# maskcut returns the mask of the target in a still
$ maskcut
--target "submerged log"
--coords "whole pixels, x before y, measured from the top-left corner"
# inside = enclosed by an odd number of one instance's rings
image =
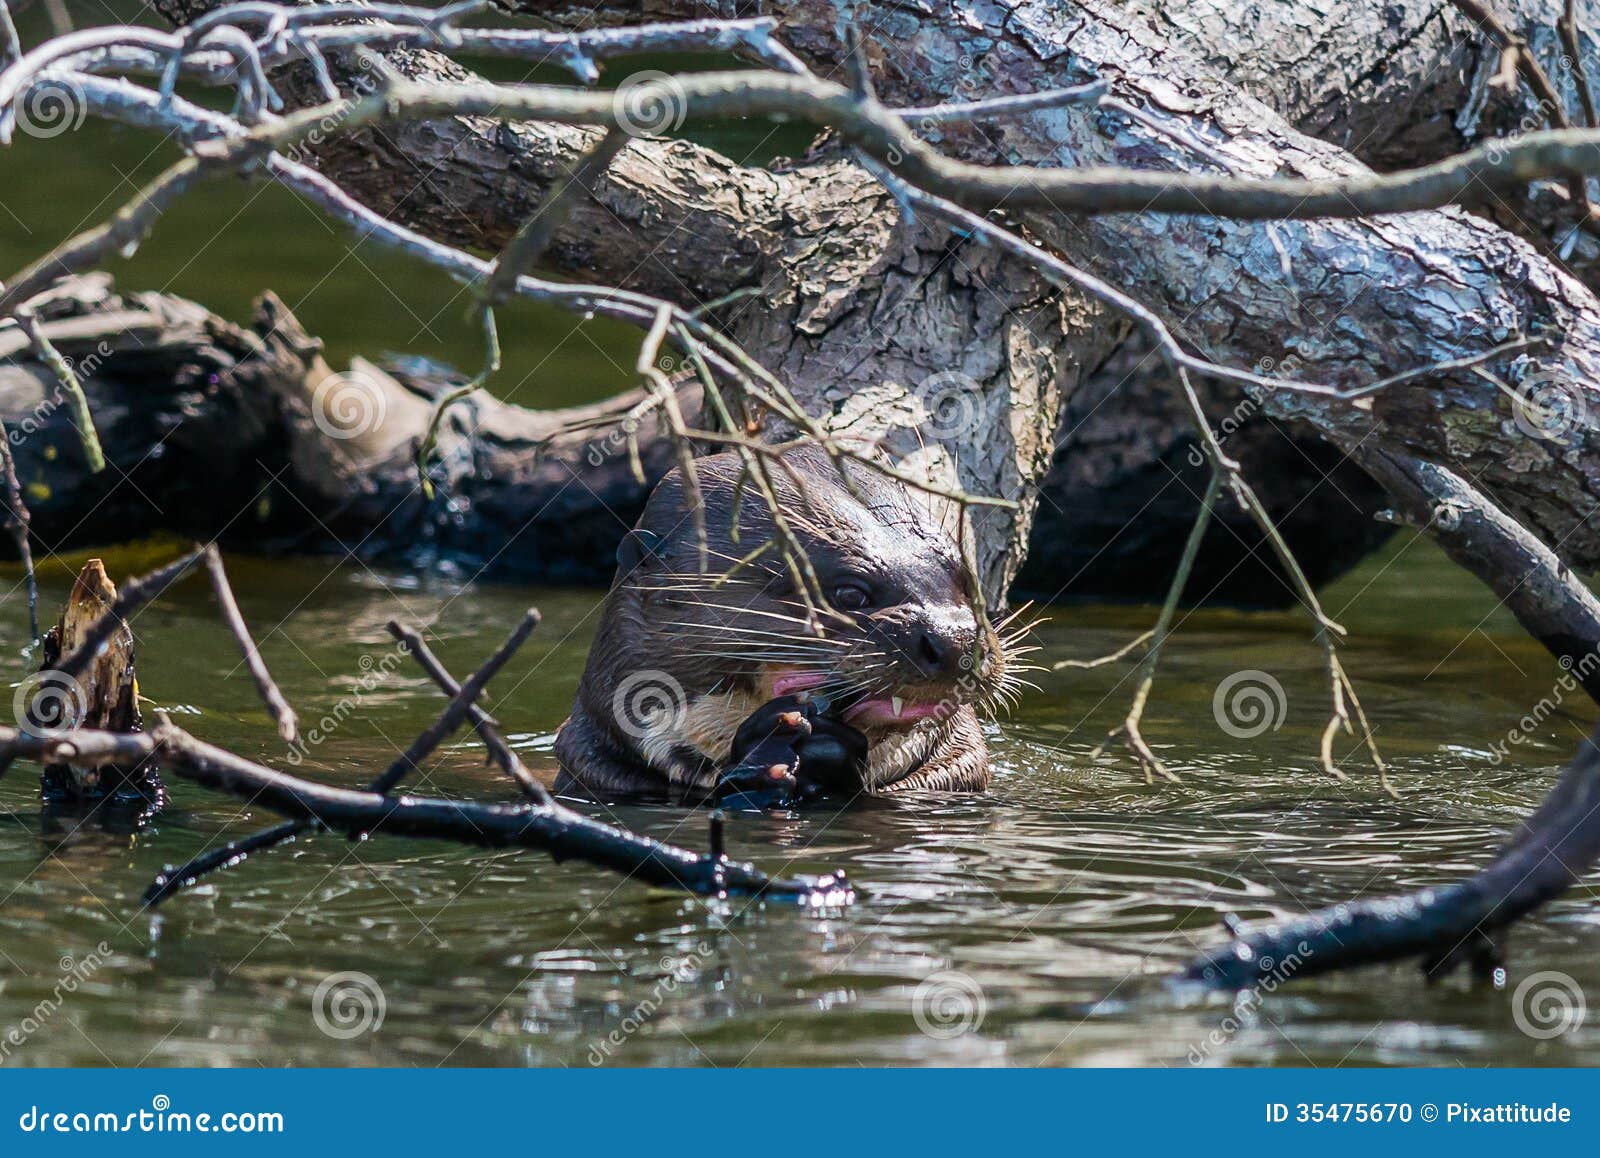
[[[360,362],[337,373],[320,357],[320,346],[274,296],[263,297],[252,327],[236,326],[185,300],[162,294],[118,295],[104,276],[70,281],[38,309],[43,329],[82,374],[110,469],[88,472],[76,428],[53,378],[18,341],[0,349],[0,416],[7,426],[36,541],[54,553],[79,544],[124,541],[164,531],[269,552],[339,553],[390,563],[447,565],[463,572],[558,583],[609,583],[617,542],[641,509],[648,490],[633,478],[629,460],[628,413],[643,397],[636,392],[592,406],[536,413],[481,395],[453,409],[441,434],[431,499],[418,488],[414,456],[435,394],[451,383]],[[674,452],[647,422],[639,428],[639,462],[651,483],[671,467]],[[681,395],[690,421],[699,421],[698,392],[687,387]]]

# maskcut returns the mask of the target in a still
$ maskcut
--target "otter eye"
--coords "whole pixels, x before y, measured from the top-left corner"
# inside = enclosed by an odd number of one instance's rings
[[[842,611],[857,611],[865,608],[871,604],[871,595],[865,585],[857,582],[847,582],[837,586],[829,593],[829,600],[835,609]]]

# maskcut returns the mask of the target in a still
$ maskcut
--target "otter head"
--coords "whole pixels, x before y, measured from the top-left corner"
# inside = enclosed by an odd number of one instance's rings
[[[861,463],[836,461],[816,448],[794,448],[769,468],[781,519],[776,521],[734,453],[697,460],[693,487],[675,470],[657,486],[641,519],[619,549],[619,565],[579,699],[591,716],[606,714],[651,766],[672,780],[701,779],[728,755],[733,733],[751,712],[777,695],[826,696],[837,716],[869,737],[877,785],[902,777],[930,745],[925,741],[958,714],[1003,693],[1007,674],[1005,647],[993,628],[974,613],[975,577],[921,495]],[[704,544],[697,531],[696,511],[703,515]]]

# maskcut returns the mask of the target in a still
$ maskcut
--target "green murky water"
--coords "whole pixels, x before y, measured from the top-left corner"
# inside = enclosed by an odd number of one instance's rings
[[[0,786],[0,1029],[21,1024],[62,978],[61,959],[96,960],[92,978],[8,1055],[10,1064],[591,1064],[963,1063],[967,1064],[1185,1064],[1194,1049],[1221,1063],[1594,1062],[1600,1047],[1591,1031],[1539,1042],[1517,1030],[1510,993],[1426,985],[1398,966],[1280,989],[1221,1046],[1204,1043],[1230,1023],[1227,1005],[1176,1005],[1156,982],[1164,967],[1216,938],[1223,909],[1256,918],[1401,885],[1445,881],[1483,861],[1509,823],[1544,793],[1582,726],[1561,713],[1497,767],[1488,748],[1552,686],[1555,669],[1427,546],[1404,546],[1329,593],[1354,638],[1349,654],[1404,799],[1391,803],[1353,762],[1348,784],[1325,780],[1312,758],[1326,705],[1317,655],[1293,616],[1199,613],[1183,621],[1146,727],[1184,784],[1147,789],[1125,758],[1088,753],[1127,702],[1126,668],[1057,673],[991,732],[1000,771],[985,797],[907,799],[792,819],[734,818],[731,850],[774,872],[844,867],[872,896],[844,914],[744,911],[639,887],[541,857],[380,838],[358,845],[319,836],[248,863],[166,906],[159,923],[140,913],[137,896],[160,867],[272,821],[270,814],[177,783],[173,809],[136,838],[96,826],[42,830],[32,768],[20,765]],[[371,673],[390,670],[389,617],[425,624],[449,667],[470,670],[529,602],[545,612],[545,624],[494,687],[493,709],[530,763],[541,759],[572,695],[593,624],[594,594],[468,586],[312,562],[237,561],[235,583],[273,669],[307,721],[337,715]],[[200,584],[179,589],[138,616],[144,692],[198,734],[280,767],[286,756]],[[386,762],[441,706],[431,686],[402,664],[310,753],[301,772],[355,787]],[[1515,938],[1516,973],[1559,968],[1592,992],[1600,985],[1600,924],[1581,897],[1554,906]],[[1218,681],[1243,668],[1267,671],[1284,689],[1282,728],[1242,741],[1220,730],[1211,705]],[[1050,657],[1100,655],[1143,628],[1148,610],[1072,608],[1039,632]],[[365,973],[383,993],[382,1027],[345,1041],[319,1029],[313,995],[326,976]],[[505,800],[506,789],[464,738],[430,765],[418,790]],[[627,807],[611,815],[650,834],[692,844],[704,839],[704,814],[667,807]],[[948,971],[955,1027],[983,1018],[955,1037],[919,1028],[918,984]],[[21,675],[22,605],[12,592],[0,620],[7,682]],[[65,594],[65,569],[49,573],[49,599]]]
[[[1542,797],[1593,713],[1569,701],[1499,763],[1490,750],[1551,689],[1558,670],[1477,587],[1425,545],[1407,540],[1327,593],[1330,610],[1352,630],[1348,656],[1403,798],[1389,801],[1352,752],[1347,784],[1325,779],[1313,758],[1327,706],[1319,655],[1295,616],[1198,613],[1182,620],[1144,727],[1184,783],[1148,788],[1122,754],[1089,755],[1128,703],[1128,666],[1047,674],[1015,714],[990,728],[999,774],[984,797],[904,799],[794,819],[736,818],[731,851],[775,872],[845,867],[871,898],[845,913],[739,910],[639,887],[541,857],[394,840],[309,839],[241,866],[167,906],[158,922],[139,910],[138,895],[159,868],[272,821],[266,813],[177,783],[171,810],[139,835],[41,823],[33,768],[19,765],[0,785],[0,1060],[7,1064],[225,1065],[954,1064],[1509,1064],[1600,1061],[1593,1029],[1543,1041],[1519,1029],[1510,992],[1424,985],[1410,969],[1383,968],[1288,986],[1240,1018],[1224,1003],[1175,1003],[1158,984],[1164,969],[1217,937],[1222,910],[1256,919],[1381,890],[1449,880],[1485,860],[1510,823]],[[408,666],[394,667],[347,717],[338,706],[386,664],[391,616],[425,625],[448,666],[470,670],[528,603],[544,611],[544,626],[494,686],[492,707],[529,762],[540,761],[571,699],[592,627],[597,594],[474,586],[347,565],[231,560],[236,586],[271,667],[305,719],[342,715],[300,770],[333,784],[365,781],[439,710],[437,693]],[[118,275],[126,287],[172,289],[240,318],[261,288],[275,288],[342,359],[400,349],[471,364],[478,347],[453,284],[347,237],[272,188],[220,186],[187,203]],[[202,585],[179,587],[137,617],[143,691],[197,734],[271,764],[285,755]],[[83,128],[77,141],[26,142],[0,157],[0,262],[8,272],[130,193],[170,153],[148,137]],[[509,359],[500,389],[527,404],[575,402],[627,380],[628,334],[529,310],[501,322]],[[1553,906],[1515,937],[1513,981],[1537,969],[1560,970],[1600,1000],[1600,925],[1585,893]],[[1039,631],[1047,660],[1102,654],[1149,626],[1150,609],[1073,607]],[[1283,689],[1281,726],[1248,739],[1224,733],[1212,708],[1219,681],[1244,670],[1265,671]],[[418,790],[501,800],[510,795],[465,738],[430,764]],[[317,1011],[317,987],[344,972],[369,978],[382,1022],[352,1036]],[[0,672],[9,686],[24,674],[25,610],[8,572],[0,605]],[[629,827],[689,844],[704,839],[704,815],[663,806],[615,811]],[[119,578],[158,560],[162,547],[107,555]],[[46,606],[58,604],[71,572],[65,560],[45,566]],[[66,970],[86,979],[54,1004]]]

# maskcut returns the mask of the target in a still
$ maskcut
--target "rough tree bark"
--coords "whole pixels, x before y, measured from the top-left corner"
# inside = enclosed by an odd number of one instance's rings
[[[1190,141],[1238,135],[1236,156],[1217,156],[1235,172],[1270,172],[1283,126],[1271,119],[1243,135],[1251,103],[1221,89],[1218,77],[1248,90],[1298,127],[1381,169],[1434,160],[1487,136],[1542,127],[1548,118],[1523,87],[1511,92],[1487,84],[1501,62],[1498,48],[1450,3],[1417,0],[1381,6],[1231,3],[995,7],[928,3],[914,6],[798,0],[765,7],[784,17],[786,36],[816,69],[835,76],[840,68],[839,26],[846,19],[863,27],[880,48],[878,85],[890,101],[912,103],[1066,83],[1097,71],[1118,78],[1136,104],[1176,118]],[[1164,370],[1151,360],[1131,374],[1126,351],[1066,400],[1053,467],[1044,492],[1024,586],[1058,588],[1061,575],[1080,577],[1082,590],[1154,595],[1154,584],[1129,586],[1139,560],[1163,572],[1175,561],[1201,487],[1184,475],[1190,445],[1179,410],[1164,398]],[[1237,291],[1226,272],[1239,266],[1283,283],[1294,298],[1287,334],[1317,329],[1321,319],[1344,320],[1352,340],[1314,360],[1247,333],[1240,342],[1228,309],[1209,311],[1238,357],[1279,363],[1293,357],[1304,372],[1362,373],[1360,362],[1347,360],[1367,324],[1379,324],[1375,372],[1440,343],[1429,281],[1449,282],[1449,272],[1430,268],[1437,235],[1314,241],[1309,257],[1344,249],[1342,276],[1311,295],[1272,268],[1288,258],[1277,226],[1236,230],[1204,256],[1169,247],[1164,220],[1151,218],[1120,238],[1116,222],[1096,222],[1071,256],[1112,254],[1100,268],[1115,276],[1121,254],[1137,251],[1158,268],[1170,312],[1186,319],[1206,292],[1194,259],[1224,268],[1212,283]],[[1298,424],[1248,405],[1229,445],[1277,501],[1274,513],[1319,580],[1331,577],[1382,539],[1386,531],[1366,518],[1380,505],[1378,490]],[[1197,152],[1132,132],[1103,147],[1095,114],[1066,109],[990,135],[967,129],[954,143],[977,159],[1152,162],[1155,155],[1182,168],[1206,161]],[[1270,601],[1282,591],[1271,565],[1261,565],[1257,532],[1239,512],[1223,511],[1198,561],[1195,590],[1242,602]],[[1528,298],[1493,293],[1496,278],[1523,280],[1525,254],[1512,251],[1467,260],[1462,317],[1533,325]],[[1570,121],[1583,123],[1575,76],[1555,30],[1565,0],[1534,0],[1506,17],[1524,35],[1554,81]],[[1340,299],[1355,265],[1411,281],[1409,310],[1425,322],[1411,342],[1384,341],[1381,328],[1393,306],[1379,294],[1363,317],[1349,318]],[[1574,231],[1564,191],[1550,184],[1525,200],[1496,198],[1483,207],[1552,254]],[[514,0],[510,6],[568,24],[704,15],[715,7],[704,0],[638,0],[593,8]],[[1577,30],[1590,77],[1600,75],[1594,4],[1579,4]],[[1595,244],[1580,234],[1568,263],[1593,285]],[[1215,415],[1238,415],[1240,395],[1214,386],[1207,401]],[[1304,147],[1303,163],[1349,167],[1334,151]],[[1584,380],[1581,360],[1550,377],[1561,392]],[[1418,448],[1437,453],[1449,436],[1435,429]],[[1127,513],[1144,511],[1139,535],[1124,533]],[[1068,130],[1033,132],[1042,121]],[[1549,288],[1553,269],[1535,271]]]
[[[1468,479],[1577,566],[1591,570],[1600,560],[1600,533],[1586,521],[1596,508],[1596,448],[1600,441],[1592,382],[1600,353],[1600,308],[1587,290],[1524,243],[1460,209],[1367,220],[1247,223],[1143,214],[1080,219],[1030,214],[1026,221],[1048,244],[1146,300],[1210,357],[1238,364],[1293,358],[1300,376],[1352,388],[1396,371],[1482,351],[1513,335],[1541,335],[1547,346],[1515,359],[1506,380],[1513,387],[1559,393],[1576,401],[1571,429],[1548,441],[1525,436],[1496,385],[1471,372],[1445,374],[1356,403],[1279,391],[1258,401],[1268,415],[1305,421],[1348,454],[1387,449],[1435,460]],[[824,70],[837,65],[839,22],[853,20],[865,30],[879,92],[891,103],[926,104],[973,92],[1033,91],[1099,76],[1124,100],[1144,107],[1160,129],[1106,110],[1068,107],[990,127],[930,127],[940,145],[973,160],[1225,169],[1239,175],[1359,173],[1360,163],[1336,147],[1308,138],[1164,37],[1146,15],[1097,0],[1066,4],[1036,0],[1004,7],[930,2],[920,14],[898,5],[838,0],[789,0],[768,6],[785,19],[788,41]]]
[[[776,172],[746,166],[689,143],[638,140],[620,155],[591,203],[578,205],[549,255],[555,264],[588,280],[626,279],[628,285],[682,301],[705,301],[738,289],[760,288],[760,298],[736,303],[721,314],[729,331],[792,383],[804,401],[846,430],[894,427],[902,450],[930,395],[951,389],[953,370],[999,405],[954,409],[979,421],[945,442],[962,446],[966,486],[1028,499],[1049,454],[1054,395],[1099,399],[1090,416],[1081,407],[1054,458],[1070,461],[1070,486],[1045,504],[1052,544],[1070,544],[1067,594],[1124,598],[1157,596],[1193,517],[1193,498],[1169,466],[1185,473],[1193,442],[1185,420],[1166,396],[1136,395],[1086,383],[1117,337],[1116,322],[1096,307],[1063,299],[1028,273],[937,230],[907,230],[878,186],[848,162],[822,153]],[[593,136],[578,129],[465,120],[396,127],[321,146],[318,159],[329,175],[397,219],[445,240],[481,249],[497,247],[526,218]],[[1386,533],[1367,519],[1377,492],[1302,431],[1289,438],[1259,421],[1238,443],[1315,580],[1332,577]],[[1258,535],[1245,516],[1229,512],[1201,566],[1207,589],[1235,602],[1279,602],[1284,597],[1271,566],[1255,555]],[[1301,507],[1309,455],[1327,462],[1354,503]],[[460,77],[460,69],[432,54],[408,54],[397,62],[411,76]],[[1013,525],[992,512],[994,542],[1015,542],[1026,521]],[[1221,411],[1235,406],[1238,395],[1209,386]],[[1010,559],[991,570],[991,587],[1010,577]],[[1126,533],[1129,513],[1146,509],[1138,535]],[[608,14],[630,19],[638,13],[623,4]],[[1056,595],[1061,581],[1030,586]],[[166,11],[180,20],[196,5]]]
[[[951,318],[949,291],[983,299],[937,234],[909,238],[883,196],[841,161],[820,155],[779,174],[743,169],[694,146],[645,141],[625,152],[594,206],[581,206],[556,248],[556,258],[594,278],[651,255],[633,284],[695,297],[754,284],[768,287],[760,302],[733,308],[732,328],[842,424],[919,416],[916,375],[948,371],[951,352],[991,351],[972,378],[1010,403],[966,441],[965,484],[1004,493],[1038,472],[1044,440],[1038,419],[1059,384],[1072,399],[1105,347],[1105,327],[1031,280],[991,313]],[[1518,376],[1577,390],[1587,374],[1596,312],[1590,297],[1498,232],[1451,211],[1380,222],[1246,226],[1139,217],[1032,225],[1066,254],[1107,271],[1160,305],[1207,352],[1241,363],[1285,355],[1280,336],[1291,335],[1302,375],[1345,383],[1460,353],[1461,316],[1478,323],[1482,343],[1518,329],[1566,330],[1558,358],[1520,360]],[[1109,159],[1262,172],[1279,158],[1305,172],[1350,171],[1348,156],[1295,135],[1170,44],[1136,12],[1031,6],[948,21],[943,4],[918,22],[898,8],[858,4],[847,12],[895,47],[878,61],[879,82],[889,100],[935,100],[972,90],[1030,90],[1099,72],[1182,131],[1183,144],[1112,114],[1063,110],[986,133],[961,131],[946,143],[971,156],[1066,161]],[[1490,386],[1466,376],[1440,392],[1409,388],[1377,401],[1378,423],[1365,408],[1283,396],[1264,400],[1267,414],[1306,420],[1335,445],[1360,452],[1363,438],[1392,439],[1404,452],[1441,457],[1581,563],[1595,551],[1580,522],[1591,502],[1585,468],[1588,425],[1555,449],[1516,436]],[[457,121],[374,134],[323,158],[336,177],[401,217],[454,240],[490,242],[510,231],[587,138],[569,129]],[[840,6],[820,1],[780,5],[792,39],[823,66],[834,60]],[[1186,441],[1159,439],[1137,469],[1162,479]],[[844,277],[824,284],[806,262],[819,255],[853,257]],[[430,180],[407,192],[373,156],[391,165],[422,166]],[[1177,536],[1154,534],[1128,551],[1145,571],[1161,569],[1149,546]],[[990,555],[1017,536],[1020,520],[989,534]],[[1010,554],[1000,550],[989,579],[1004,584]],[[1521,465],[1556,463],[1537,480],[1516,476]],[[1353,555],[1375,535],[1356,518]],[[444,69],[438,60],[414,55],[408,69]],[[1019,298],[1028,312],[1022,326],[1008,313]],[[1041,337],[1065,313],[1067,333]],[[1097,544],[1092,533],[1052,537]],[[1318,316],[1343,328],[1317,333]],[[1312,526],[1328,530],[1328,513],[1319,510]],[[1014,415],[1036,416],[1020,433]],[[904,407],[879,405],[896,392]],[[1398,284],[1373,286],[1375,272]]]

